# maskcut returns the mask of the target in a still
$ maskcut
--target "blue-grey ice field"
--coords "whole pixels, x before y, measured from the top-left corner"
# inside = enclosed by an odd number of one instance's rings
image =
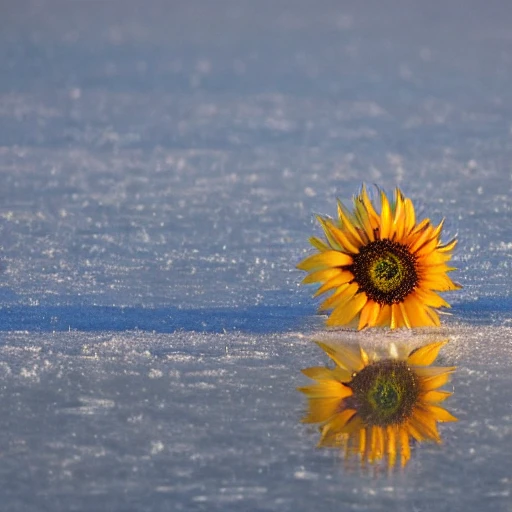
[[[162,0],[3,0],[0,9],[0,510],[25,512],[234,511],[299,511],[512,512],[512,166],[512,5],[508,0],[448,1]],[[439,357],[442,365],[457,365],[446,406],[460,421],[439,426],[444,443],[417,445],[405,470],[374,472],[343,461],[336,450],[317,449],[318,430],[299,422],[307,403],[295,388],[308,382],[299,369],[328,362],[312,340],[327,333],[311,287],[299,286],[303,275],[294,265],[310,252],[307,237],[320,234],[314,213],[336,215],[336,197],[348,203],[364,181],[391,190],[398,184],[426,217],[447,221],[443,239],[459,236],[452,277],[465,287],[444,297],[454,306],[440,329],[417,333],[402,331],[337,332],[335,336],[385,344],[392,340],[451,339]]]

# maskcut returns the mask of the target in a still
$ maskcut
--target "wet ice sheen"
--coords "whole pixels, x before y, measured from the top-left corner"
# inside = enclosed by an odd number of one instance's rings
[[[454,323],[439,334],[453,339],[440,356],[440,363],[459,366],[452,383],[455,392],[448,407],[460,419],[459,423],[439,425],[444,446],[425,443],[413,450],[411,462],[404,471],[378,477],[360,470],[356,462],[345,464],[332,450],[315,450],[319,432],[298,423],[306,405],[294,388],[305,383],[299,367],[327,362],[308,337],[296,332],[259,335],[238,332],[225,334],[186,332],[167,334],[126,332],[121,335],[87,335],[96,356],[76,355],[71,348],[82,341],[85,333],[4,334],[3,358],[12,361],[12,373],[3,379],[2,443],[10,465],[3,469],[5,479],[12,484],[2,491],[11,500],[24,488],[29,506],[32,485],[45,502],[77,503],[91,508],[122,507],[141,495],[153,497],[142,509],[163,508],[171,503],[187,510],[202,502],[214,509],[225,507],[272,510],[318,506],[335,507],[331,500],[340,500],[352,507],[368,506],[385,511],[391,502],[402,508],[440,500],[443,508],[482,506],[490,499],[505,510],[510,497],[508,468],[511,413],[508,400],[509,368],[512,358],[510,347],[502,352],[500,361],[473,356],[481,334],[491,347],[510,337],[509,327],[475,327]],[[26,377],[13,366],[20,360],[38,370],[38,382]],[[18,481],[28,463],[38,469],[37,480]],[[348,336],[371,345],[382,341],[372,333]],[[405,333],[386,334],[386,341],[409,338],[412,344],[419,341]],[[212,351],[212,346],[227,346],[229,350]],[[149,378],[150,373],[160,372],[161,378]],[[466,478],[471,479],[471,487],[464,486]],[[28,350],[29,343],[41,350]],[[192,357],[174,357],[185,352]],[[429,333],[418,340],[432,339]]]
[[[90,2],[12,4],[2,12],[0,36],[0,209],[1,253],[0,436],[2,510],[274,511],[326,510],[511,511],[511,480],[511,266],[510,85],[508,30],[512,14],[508,5],[457,2],[404,7],[400,2],[360,4],[289,2],[151,3],[142,10],[137,2]],[[435,223],[446,217],[446,240],[458,233],[454,276],[465,288],[450,295],[453,309],[437,336],[452,338],[441,354],[441,364],[458,366],[448,407],[461,421],[440,426],[444,446],[424,444],[414,449],[407,469],[390,475],[363,473],[357,464],[344,465],[334,450],[315,450],[319,432],[299,423],[306,404],[295,388],[306,383],[299,369],[327,362],[310,338],[325,334],[310,289],[298,286],[303,275],[293,267],[308,253],[307,237],[318,233],[313,213],[336,215],[336,196],[347,202],[363,180],[391,189],[398,184]],[[415,341],[409,332],[385,333],[385,342],[400,336]],[[373,333],[361,334],[365,342],[378,343]]]

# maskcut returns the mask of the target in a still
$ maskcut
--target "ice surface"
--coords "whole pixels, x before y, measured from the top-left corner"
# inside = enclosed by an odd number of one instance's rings
[[[512,511],[512,294],[512,173],[512,71],[511,6],[506,1],[392,2],[219,1],[215,2],[57,1],[32,0],[4,5],[0,19],[0,332],[0,465],[2,511],[157,511],[161,510],[252,511],[350,510],[451,511]],[[446,240],[456,233],[461,241],[454,258],[463,290],[451,294],[452,314],[436,334],[364,333],[357,338],[370,343],[450,337],[441,360],[459,367],[453,379],[454,395],[446,405],[461,421],[439,426],[445,444],[417,446],[407,469],[389,475],[368,473],[341,461],[335,451],[315,449],[317,430],[298,423],[306,405],[295,387],[306,382],[299,369],[326,361],[311,339],[327,334],[309,288],[299,287],[302,274],[293,267],[308,252],[307,238],[318,231],[313,213],[335,214],[335,197],[348,201],[363,181],[391,189],[398,183],[434,221],[446,217]]]

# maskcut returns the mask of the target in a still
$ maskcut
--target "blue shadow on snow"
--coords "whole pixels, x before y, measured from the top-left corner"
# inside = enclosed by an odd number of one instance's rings
[[[89,306],[36,306],[15,305],[0,307],[0,331],[24,331],[47,332],[75,330],[80,331],[118,331],[137,330],[164,333],[170,333],[178,331],[188,331],[218,333],[229,331],[239,331],[257,333],[281,332],[301,329],[313,313],[310,307],[302,306],[267,306],[263,305],[241,308],[181,309],[171,307],[153,308],[131,307]]]
[[[452,308],[450,312],[455,317],[463,321],[479,324],[499,324],[505,321],[510,321],[512,314],[512,297],[494,296],[484,296],[475,300],[466,302],[453,304]]]

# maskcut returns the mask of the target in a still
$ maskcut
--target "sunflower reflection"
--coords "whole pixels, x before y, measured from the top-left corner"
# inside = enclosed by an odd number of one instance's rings
[[[392,345],[386,354],[369,353],[361,347],[331,342],[318,344],[336,364],[334,368],[314,367],[301,370],[305,375],[314,380],[314,384],[299,388],[308,398],[308,414],[301,420],[305,423],[319,423],[321,435],[319,447],[341,447],[347,456],[359,455],[363,462],[375,463],[387,458],[388,467],[394,466],[399,458],[402,467],[406,465],[410,458],[411,440],[442,442],[436,425],[440,422],[450,422],[458,420],[439,404],[450,396],[450,392],[439,389],[448,382],[455,367],[431,366],[446,341],[440,341],[411,350]]]

